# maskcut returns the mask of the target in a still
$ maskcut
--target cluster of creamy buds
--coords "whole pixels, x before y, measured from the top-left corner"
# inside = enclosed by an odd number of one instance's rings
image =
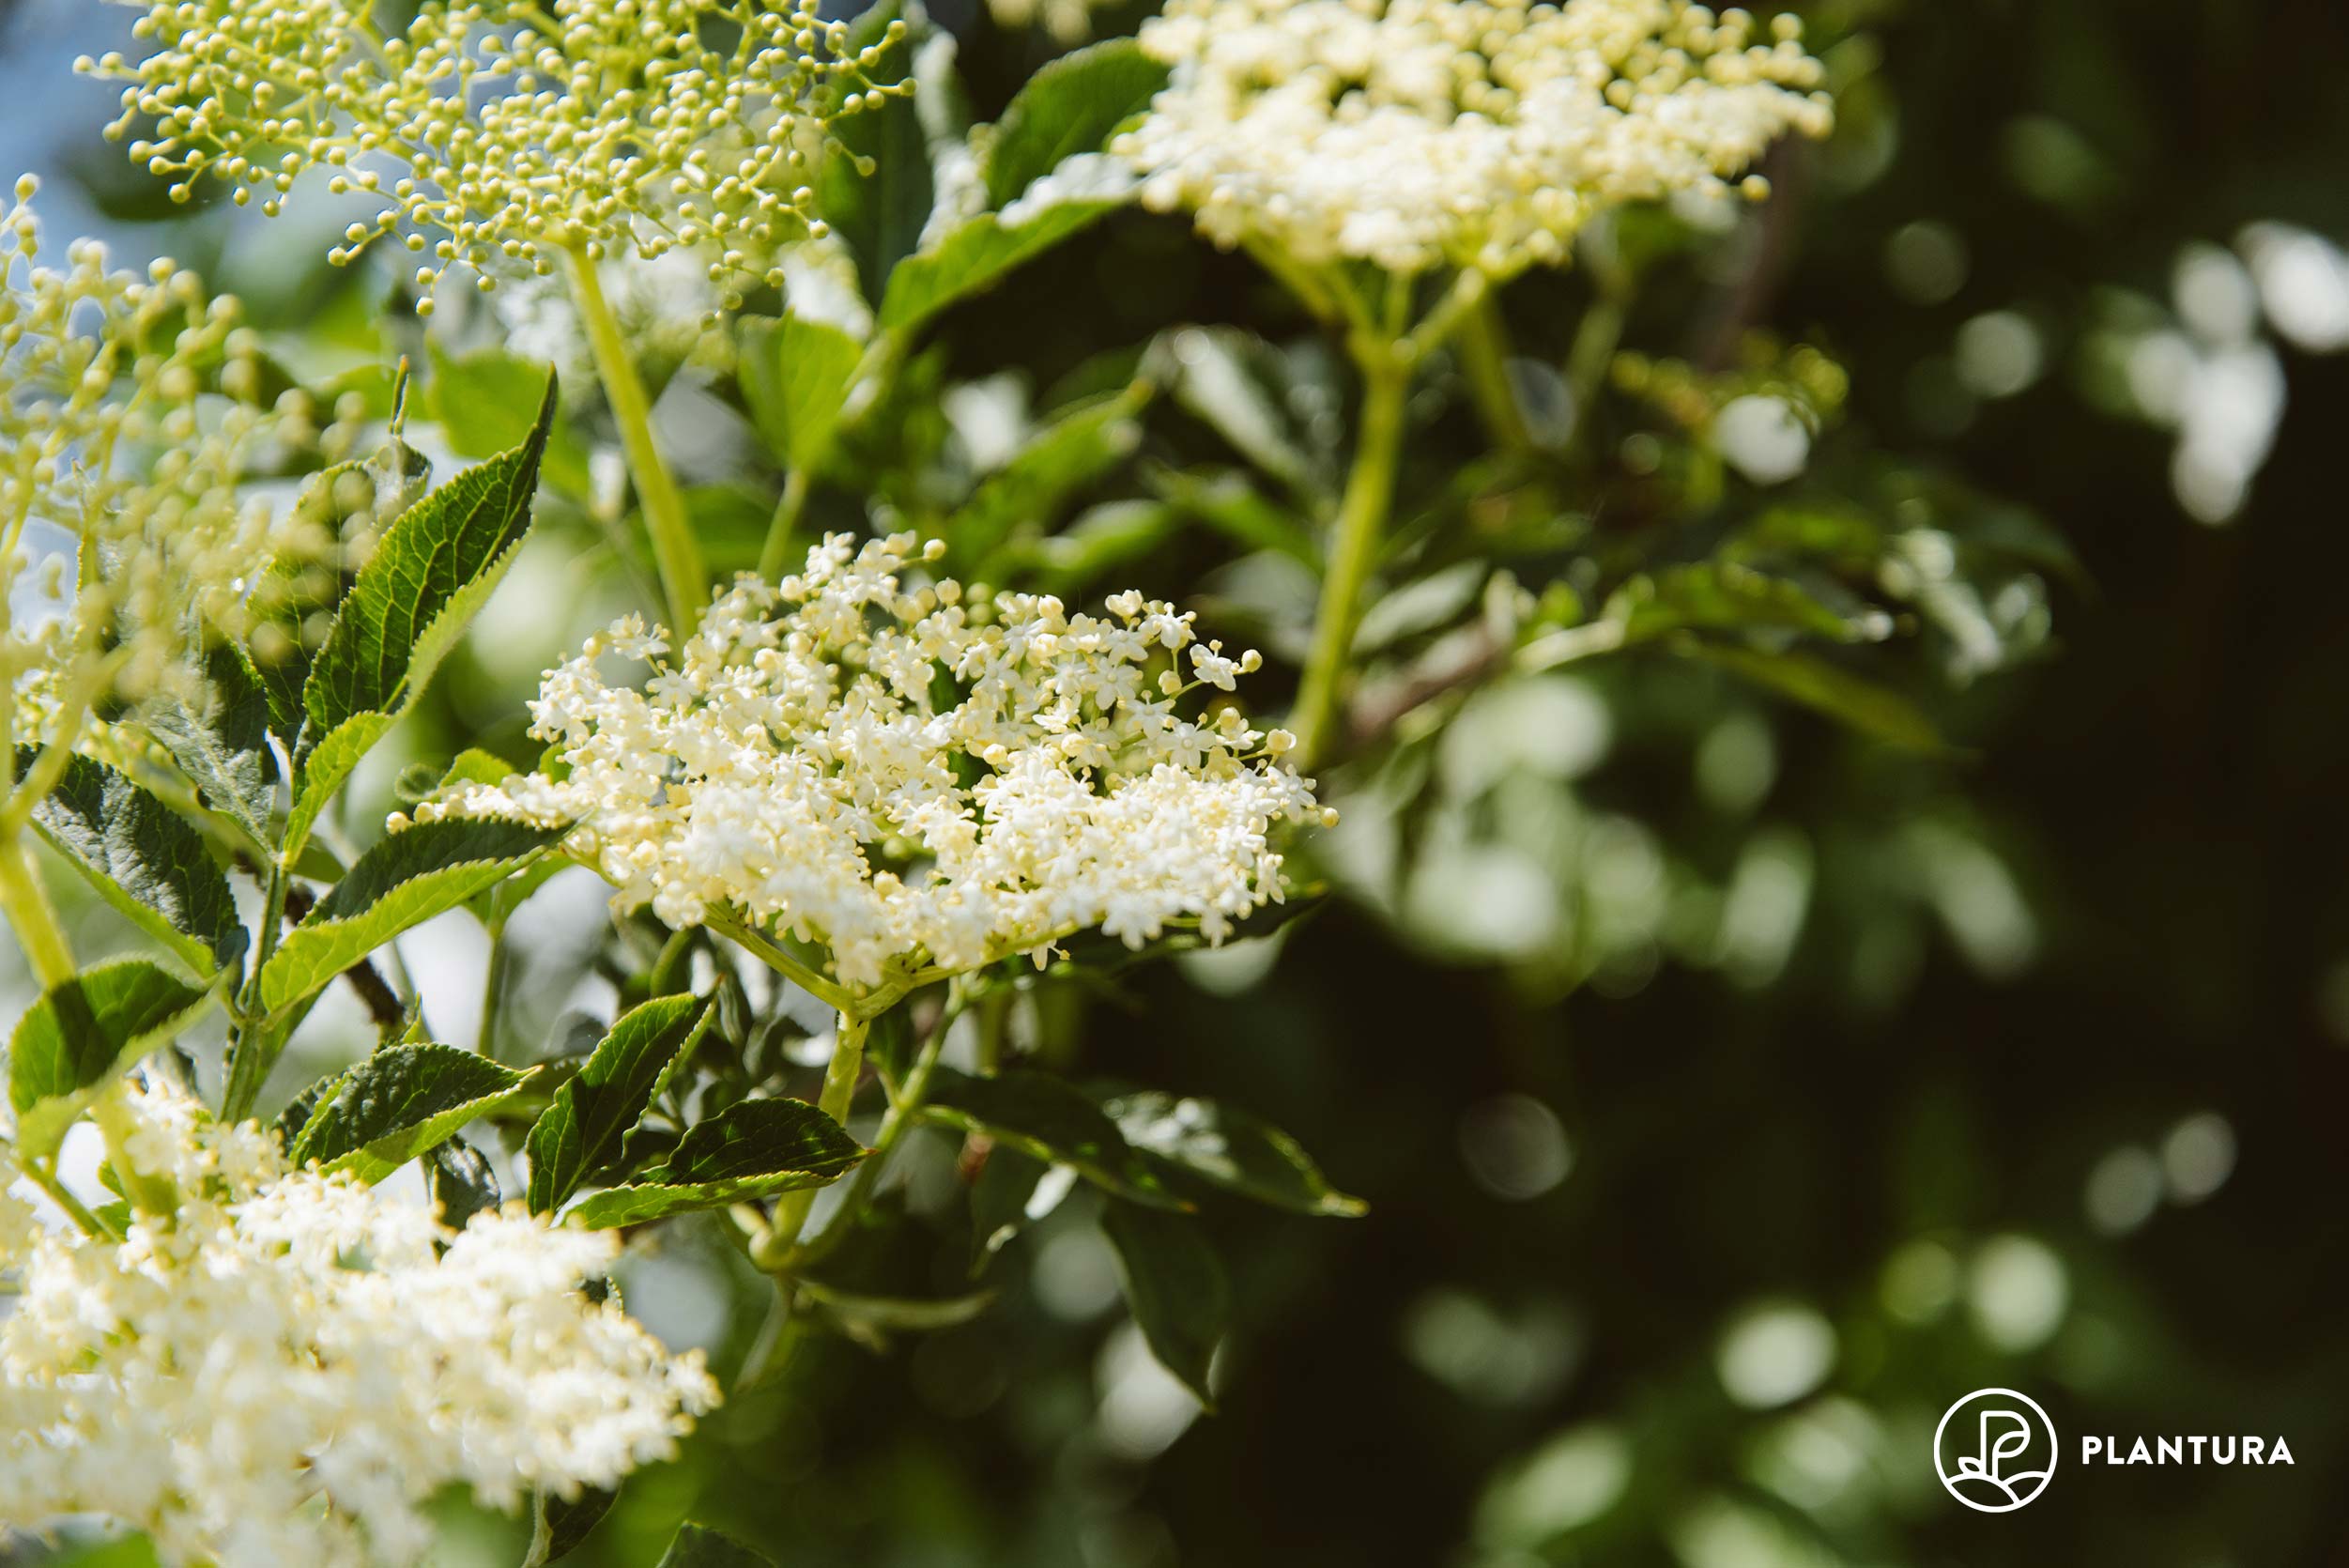
[[[110,136],[126,137],[142,119],[154,127],[130,152],[184,200],[207,175],[275,215],[305,171],[325,169],[330,191],[381,198],[377,218],[350,225],[332,257],[345,262],[377,237],[396,233],[420,261],[414,279],[427,298],[450,267],[466,266],[486,290],[504,270],[552,272],[562,250],[660,255],[678,246],[706,257],[711,276],[777,282],[777,249],[823,226],[811,216],[810,161],[829,117],[859,111],[903,87],[873,85],[868,76],[904,25],[894,22],[879,42],[854,49],[848,23],[821,20],[817,0],[769,9],[749,0],[552,0],[551,12],[525,0],[426,1],[401,35],[385,37],[367,0],[133,0],[147,11],[134,30],[156,47],[135,64],[114,53],[79,69],[127,83]]]
[[[674,1359],[608,1295],[594,1300],[581,1286],[608,1269],[619,1245],[611,1234],[551,1226],[513,1207],[481,1214],[453,1233],[423,1207],[343,1176],[285,1168],[275,1139],[253,1124],[221,1126],[181,1091],[161,1086],[121,1091],[130,1130],[121,1149],[147,1188],[161,1183],[177,1199],[171,1215],[130,1214],[118,1239],[44,1230],[0,1190],[0,1268],[16,1275],[13,1308],[0,1323],[0,1521],[32,1524],[65,1514],[103,1514],[146,1531],[172,1565],[291,1563],[338,1568],[415,1563],[433,1541],[426,1508],[437,1490],[461,1484],[487,1506],[513,1511],[536,1488],[571,1497],[668,1456],[717,1393],[698,1355]]]
[[[1142,31],[1143,46],[1174,69],[1144,122],[1116,144],[1144,178],[1143,200],[1159,210],[1188,209],[1217,244],[1267,244],[1306,266],[1356,259],[1405,274],[1447,266],[1503,278],[1528,266],[1562,263],[1578,230],[1609,207],[1690,191],[1766,192],[1758,177],[1731,183],[1781,133],[1824,134],[1832,121],[1819,65],[1801,48],[1799,23],[1782,16],[1760,42],[1749,13],[1664,0],[1174,0]]]
[[[1071,46],[1084,42],[1095,34],[1097,19],[1095,12],[1114,7],[1119,0],[989,0],[989,8],[998,24],[1010,28],[1039,27],[1056,42]]]
[[[665,634],[626,621],[545,678],[532,734],[552,743],[557,770],[460,790],[417,809],[418,818],[479,814],[578,825],[568,845],[614,884],[622,905],[647,904],[674,927],[700,923],[719,911],[823,947],[836,981],[852,990],[965,971],[1097,928],[1137,947],[1179,921],[1220,942],[1236,920],[1283,894],[1278,825],[1327,820],[1308,781],[1277,761],[1294,742],[1224,705],[1194,721],[1177,704],[1203,684],[1228,691],[1260,658],[1195,640],[1190,615],[1130,592],[1109,600],[1105,617],[1073,613],[1050,596],[974,594],[951,580],[910,586],[916,542],[909,533],[862,545],[836,535],[810,552],[804,573],[772,586],[746,577],[720,595],[673,666]],[[655,673],[642,690],[607,684],[597,668],[605,653],[652,661]]]
[[[268,563],[294,560],[318,546],[295,511],[256,499],[246,478],[300,448],[338,455],[355,432],[340,422],[322,430],[308,398],[295,392],[267,401],[256,337],[240,326],[235,300],[207,297],[196,276],[160,260],[141,273],[109,269],[104,248],[87,240],[72,246],[62,269],[41,264],[29,176],[0,223],[0,702],[9,706],[0,729],[10,743],[75,739],[44,731],[57,715],[67,726],[102,694],[140,696],[171,683],[203,638],[243,636],[268,606]]]

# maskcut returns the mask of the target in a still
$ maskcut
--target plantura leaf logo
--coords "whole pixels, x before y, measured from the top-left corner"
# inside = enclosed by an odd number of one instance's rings
[[[2036,1402],[2015,1391],[1990,1388],[1967,1394],[1946,1410],[1935,1433],[1935,1463],[1942,1486],[1964,1506],[1985,1513],[2012,1513],[2036,1499],[2050,1480],[2057,1461],[2058,1439],[2050,1419]]]

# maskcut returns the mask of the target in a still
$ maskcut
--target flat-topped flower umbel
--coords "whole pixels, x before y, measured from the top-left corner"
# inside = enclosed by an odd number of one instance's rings
[[[1218,244],[1265,243],[1302,266],[1359,259],[1403,274],[1449,266],[1498,278],[1563,260],[1575,232],[1604,208],[1690,189],[1723,188],[1785,131],[1822,135],[1832,120],[1819,65],[1800,48],[1798,24],[1780,18],[1773,43],[1754,43],[1751,15],[1667,0],[1170,0],[1164,15],[1144,26],[1142,44],[1174,71],[1143,123],[1118,145],[1144,177],[1143,199],[1159,209],[1187,208]]]
[[[672,666],[665,636],[630,620],[545,678],[532,733],[553,743],[557,770],[460,790],[417,813],[498,815],[579,824],[569,844],[617,886],[622,904],[646,904],[675,927],[722,913],[825,948],[833,980],[852,993],[968,970],[1096,927],[1137,947],[1175,921],[1193,922],[1211,942],[1282,890],[1279,824],[1322,820],[1311,783],[1279,762],[1289,738],[1256,729],[1230,706],[1195,720],[1177,712],[1180,699],[1202,684],[1227,690],[1259,660],[1194,640],[1190,616],[1131,592],[1110,599],[1105,617],[1071,612],[1052,597],[1012,593],[977,601],[954,581],[909,586],[913,534],[864,543],[836,535],[810,552],[805,571],[773,586],[746,577],[718,597]],[[641,691],[606,683],[596,667],[604,653],[653,660],[655,673]]]
[[[130,1130],[124,1152],[142,1177],[176,1197],[172,1212],[130,1217],[122,1239],[40,1229],[0,1182],[0,1266],[19,1274],[17,1300],[0,1326],[0,1521],[36,1522],[66,1512],[103,1513],[146,1531],[168,1564],[407,1565],[422,1558],[434,1536],[424,1509],[444,1485],[466,1485],[486,1505],[513,1511],[536,1488],[573,1497],[666,1457],[717,1394],[697,1354],[674,1359],[610,1298],[591,1301],[580,1286],[610,1267],[618,1235],[552,1225],[512,1209],[482,1213],[453,1234],[424,1207],[345,1176],[286,1168],[275,1138],[253,1124],[222,1125],[177,1089],[131,1086],[121,1096]]]

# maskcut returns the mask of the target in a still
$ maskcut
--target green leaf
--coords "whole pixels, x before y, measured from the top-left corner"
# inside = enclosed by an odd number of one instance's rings
[[[1033,581],[1035,587],[1067,597],[1081,597],[1111,574],[1128,570],[1136,560],[1171,542],[1187,521],[1177,509],[1161,501],[1132,499],[1108,501],[1090,507],[1058,532],[1024,546],[1014,545],[998,553],[986,575],[989,580]]]
[[[1112,201],[1077,198],[1046,205],[1016,223],[1007,224],[995,213],[982,213],[957,224],[933,246],[903,257],[891,272],[877,317],[884,330],[910,331],[956,302],[989,289],[1020,266],[1085,228],[1122,204]]]
[[[1140,443],[1142,430],[1135,417],[1149,399],[1150,388],[1139,384],[1123,392],[1082,401],[1036,432],[996,471],[984,479],[942,530],[957,565],[972,570],[989,559],[1019,527],[1046,527],[1069,499],[1130,455]]]
[[[935,189],[926,133],[912,95],[898,94],[834,121],[816,183],[820,213],[854,256],[862,288],[868,301],[883,299],[890,271],[904,257],[914,253],[932,208]],[[883,49],[874,66],[859,75],[876,86],[896,85],[911,72],[918,37],[912,31]],[[844,54],[879,44],[887,25],[904,13],[897,0],[885,0],[856,18]]]
[[[1036,1159],[1072,1166],[1090,1180],[1114,1193],[1144,1204],[1180,1209],[1190,1206],[1166,1191],[1154,1172],[1102,1109],[1063,1079],[1020,1068],[982,1079],[942,1065],[934,1070],[923,1115],[931,1120],[987,1136]]]
[[[1025,1227],[1048,1216],[1074,1183],[1074,1170],[1064,1167],[1056,1177],[1052,1165],[1006,1144],[990,1148],[972,1190],[973,1274],[976,1274]]]
[[[297,765],[299,777],[282,840],[281,858],[292,859],[305,844],[316,819],[366,752],[392,728],[398,715],[373,712],[353,715],[326,734]]]
[[[340,1086],[345,1073],[334,1072],[316,1080],[285,1106],[271,1126],[282,1151],[291,1151],[321,1104]]]
[[[1699,643],[1695,650],[1698,655],[1752,683],[1813,708],[1863,733],[1897,747],[1930,754],[1945,753],[1948,748],[1931,720],[1904,696],[1811,655],[1796,652],[1772,653]]]
[[[532,1542],[523,1568],[542,1568],[556,1562],[578,1546],[613,1506],[618,1491],[585,1487],[576,1498],[569,1499],[541,1491],[534,1499]]]
[[[376,1183],[412,1159],[448,1139],[467,1123],[499,1107],[517,1093],[527,1075],[455,1046],[427,1043],[384,1048],[343,1076],[305,1127],[288,1155],[295,1164],[320,1163],[330,1171],[351,1170],[364,1182]]]
[[[1848,643],[1877,639],[1889,631],[1888,618],[1881,616],[1851,618],[1838,613],[1795,581],[1731,562],[1684,564],[1624,583],[1608,600],[1603,616],[1622,625],[1626,644],[1649,640],[1668,632],[1685,629],[1718,632],[1777,632]]]
[[[19,1161],[46,1159],[55,1152],[70,1124],[121,1069],[191,1022],[213,999],[210,989],[191,986],[149,961],[128,958],[94,967],[45,992],[18,1023],[9,1045],[8,1094],[16,1118],[15,1148]]]
[[[453,1137],[429,1150],[424,1158],[429,1195],[444,1226],[460,1231],[476,1213],[497,1209],[501,1200],[500,1188],[489,1160],[480,1149]]]
[[[222,643],[207,653],[207,704],[201,713],[170,695],[154,699],[140,711],[141,722],[195,784],[207,807],[231,818],[260,845],[269,846],[279,772],[269,743],[269,702],[259,677],[240,649]]]
[[[21,1558],[26,1568],[161,1568],[161,1560],[149,1537],[92,1520],[86,1531],[72,1525],[45,1527],[31,1555]],[[121,1208],[128,1214],[128,1205],[106,1207]],[[107,1218],[104,1208],[100,1210],[100,1219]]]
[[[453,758],[438,781],[438,789],[446,790],[457,785],[469,783],[495,787],[520,771],[500,757],[482,748],[468,747]]]
[[[682,1526],[657,1568],[775,1568],[769,1560],[726,1536],[699,1526],[688,1524]]]
[[[370,848],[299,925],[289,931],[260,973],[258,1000],[265,1012],[277,1014],[329,984],[336,976],[399,933],[465,901],[514,873],[562,838],[565,831],[497,819],[451,818],[419,824],[391,835]]]
[[[985,167],[990,207],[1001,208],[1069,156],[1102,149],[1118,125],[1144,110],[1168,79],[1169,67],[1146,54],[1134,39],[1114,39],[1076,51],[1039,69],[1018,92],[997,123]]]
[[[575,1192],[587,1176],[612,1158],[674,1068],[689,1053],[710,1023],[714,1009],[688,995],[653,998],[619,1019],[530,1130],[526,1145],[530,1170],[528,1206],[534,1214],[551,1214]]]
[[[1133,1319],[1157,1360],[1211,1410],[1214,1405],[1207,1379],[1215,1349],[1229,1325],[1229,1288],[1222,1267],[1193,1221],[1187,1217],[1112,1200],[1104,1209],[1101,1225],[1117,1254]]]
[[[645,1171],[637,1182],[593,1194],[570,1210],[571,1218],[591,1229],[636,1224],[683,1211],[714,1207],[827,1184],[860,1161],[868,1152],[817,1107],[796,1099],[745,1099],[688,1130],[667,1163]]]
[[[1313,530],[1297,513],[1263,496],[1246,475],[1233,469],[1201,475],[1161,469],[1147,476],[1151,487],[1170,504],[1249,550],[1270,550],[1288,557],[1318,574],[1324,561]]]
[[[1106,1099],[1103,1106],[1134,1147],[1175,1169],[1238,1195],[1305,1215],[1356,1217],[1367,1211],[1364,1203],[1337,1190],[1300,1145],[1285,1132],[1251,1114],[1203,1099],[1144,1089]]]
[[[303,719],[301,691],[317,651],[316,626],[330,623],[352,579],[344,570],[297,554],[270,561],[267,571],[271,592],[263,597],[260,613],[273,636],[255,639],[253,673],[266,702],[268,728],[290,748],[298,742]],[[296,518],[315,537],[339,543],[374,530],[377,514],[396,499],[386,495],[371,461],[355,458],[330,466],[306,479],[295,502]]]
[[[824,463],[866,347],[842,328],[787,312],[780,318],[752,322],[747,329],[739,371],[744,396],[754,422],[771,448],[793,469],[812,476]]]
[[[425,409],[459,457],[486,458],[526,445],[532,437],[532,417],[547,386],[547,366],[494,345],[459,355],[446,354],[436,340],[426,340],[432,373],[423,387]],[[559,425],[548,436],[545,463],[547,477],[567,492],[581,494],[588,488],[588,457],[567,430]]]
[[[201,833],[161,800],[119,772],[85,757],[71,757],[57,786],[34,808],[32,821],[42,835],[110,904],[164,945],[201,976],[234,963],[248,944],[228,882],[212,859]],[[36,752],[27,746],[17,751],[19,771],[30,764]]]
[[[550,377],[545,384],[536,421],[525,444],[466,471],[407,510],[392,523],[353,582],[302,686],[304,723],[296,753],[297,788],[284,853],[296,853],[317,814],[368,746],[380,738],[453,648],[508,565],[530,525],[530,504],[555,409],[555,384]]]
[[[495,345],[460,355],[447,354],[437,340],[427,340],[431,374],[423,385],[425,411],[442,429],[451,450],[463,457],[490,457],[526,443],[530,438],[533,412],[545,391],[546,368]]]
[[[1181,407],[1205,423],[1251,463],[1314,507],[1321,505],[1330,485],[1317,447],[1295,409],[1324,400],[1300,394],[1324,390],[1299,384],[1298,369],[1280,350],[1251,332],[1229,327],[1182,327],[1163,336],[1164,355],[1174,362],[1173,397]]]

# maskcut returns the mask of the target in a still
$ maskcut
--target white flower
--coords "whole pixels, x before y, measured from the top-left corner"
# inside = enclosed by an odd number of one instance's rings
[[[1822,135],[1831,121],[1818,64],[1800,49],[1798,25],[1781,18],[1773,44],[1750,44],[1752,17],[1668,0],[1174,0],[1142,31],[1144,47],[1174,69],[1143,124],[1116,146],[1144,176],[1143,199],[1153,208],[1191,209],[1202,232],[1221,245],[1267,241],[1306,265],[1358,258],[1404,273],[1447,265],[1504,277],[1528,265],[1559,263],[1578,228],[1605,208],[1693,189],[1720,190],[1786,131]]]
[[[432,1539],[423,1506],[443,1486],[464,1484],[486,1504],[512,1511],[536,1487],[572,1496],[673,1453],[677,1440],[717,1395],[697,1355],[673,1359],[610,1299],[591,1302],[580,1284],[607,1268],[618,1244],[609,1234],[550,1227],[514,1209],[479,1215],[460,1233],[349,1176],[284,1170],[274,1140],[253,1124],[221,1127],[176,1089],[128,1089],[130,1162],[178,1190],[174,1218],[134,1217],[120,1243],[45,1232],[0,1257],[20,1274],[20,1298],[0,1326],[0,1523],[32,1524],[66,1513],[103,1513],[146,1531],[170,1564],[299,1564],[341,1568],[416,1562]]]
[[[651,648],[631,622],[546,675],[533,710],[535,736],[553,743],[558,770],[461,790],[415,815],[510,815],[576,827],[568,847],[602,870],[624,906],[647,904],[672,926],[699,924],[718,907],[828,948],[836,980],[860,990],[916,973],[959,973],[1097,927],[1136,946],[1182,920],[1221,941],[1235,921],[1282,894],[1280,823],[1320,820],[1311,783],[1270,760],[1287,747],[1228,707],[1203,724],[1175,712],[1186,684],[1165,662],[1191,645],[1190,616],[1131,592],[1110,600],[1107,619],[1071,612],[1053,598],[1014,594],[976,603],[952,580],[915,590],[900,582],[914,546],[910,533],[862,546],[837,535],[810,552],[805,573],[773,587],[746,577],[718,598],[674,667],[659,665],[642,691],[606,684],[594,661],[609,647]],[[1191,650],[1201,678],[1223,687],[1261,661]]]

